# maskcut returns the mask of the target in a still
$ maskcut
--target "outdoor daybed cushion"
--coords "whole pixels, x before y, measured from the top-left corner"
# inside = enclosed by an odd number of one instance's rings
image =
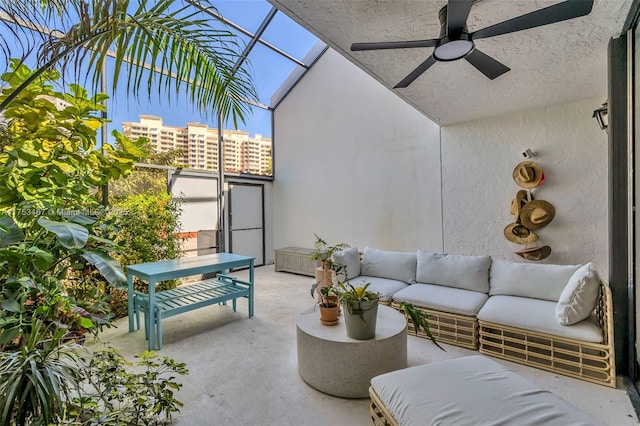
[[[471,356],[399,370],[374,377],[371,381],[372,389],[399,425],[482,425],[512,424],[521,426],[530,425],[603,425],[601,422],[548,391],[544,390],[503,366],[483,356]]]
[[[394,302],[407,302],[425,308],[445,312],[469,316],[475,316],[488,298],[488,294],[468,290],[429,284],[416,283],[406,287],[393,295]]]
[[[602,331],[598,325],[596,319],[592,316],[571,326],[561,325],[556,318],[556,302],[512,296],[491,296],[477,314],[479,320],[548,334],[557,336],[589,342],[599,343],[603,341]]]

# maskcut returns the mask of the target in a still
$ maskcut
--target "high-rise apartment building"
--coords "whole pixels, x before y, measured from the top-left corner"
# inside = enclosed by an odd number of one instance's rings
[[[186,127],[166,126],[160,117],[148,115],[140,115],[140,122],[123,122],[123,134],[134,138],[143,136],[149,138],[152,147],[158,152],[164,152],[175,149],[180,149],[183,153],[182,163],[192,168],[218,170],[218,129],[209,128],[206,124],[196,123],[187,123]],[[224,170],[229,172],[257,174],[271,174],[272,143],[270,138],[265,138],[258,134],[250,137],[248,132],[236,130],[223,130],[223,148]]]

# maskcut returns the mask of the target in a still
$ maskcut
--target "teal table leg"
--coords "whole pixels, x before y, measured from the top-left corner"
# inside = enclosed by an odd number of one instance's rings
[[[249,265],[249,281],[251,285],[250,288],[249,307],[249,317],[253,317],[254,313],[254,261],[255,260],[251,259]]]
[[[149,325],[149,333],[148,348],[150,351],[155,349],[156,343],[155,329],[156,329],[155,325],[158,320],[156,316],[155,308],[155,288],[156,282],[154,279],[150,279],[148,292],[149,296],[149,302],[146,313],[150,319],[145,323]]]
[[[128,310],[129,328],[129,332],[134,332],[134,306],[133,299],[134,295],[133,291],[133,275],[130,273],[128,273]]]

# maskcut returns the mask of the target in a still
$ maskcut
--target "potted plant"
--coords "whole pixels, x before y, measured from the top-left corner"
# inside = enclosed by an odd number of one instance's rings
[[[332,279],[331,257],[334,252],[342,250],[349,247],[349,245],[345,243],[341,243],[331,246],[323,239],[316,234],[314,234],[316,239],[314,243],[315,251],[310,255],[311,259],[320,262],[321,266],[316,269],[316,280],[319,284],[318,292],[323,286],[330,286],[333,284]]]
[[[339,308],[339,300],[334,287],[332,286],[326,286],[321,288],[317,291],[319,295],[318,305],[320,309],[320,320],[323,325],[332,326],[338,324]],[[313,298],[319,283],[312,284],[311,295]]]
[[[339,284],[338,296],[343,306],[347,336],[357,340],[366,340],[374,338],[375,334],[377,315],[379,300],[379,293],[366,290],[371,283],[367,283],[363,286],[355,287],[348,282]]]

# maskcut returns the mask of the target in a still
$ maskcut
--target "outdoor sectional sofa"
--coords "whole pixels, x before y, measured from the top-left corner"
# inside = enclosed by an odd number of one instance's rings
[[[430,331],[438,341],[478,350],[482,353],[584,380],[612,387],[616,387],[613,342],[612,306],[610,289],[598,276],[591,263],[584,265],[559,265],[510,262],[488,256],[469,256],[435,253],[424,250],[413,252],[395,252],[366,247],[361,255],[355,247],[334,254],[334,262],[346,265],[346,276],[340,277],[355,286],[369,283],[369,289],[381,294],[381,302],[397,308],[400,302],[409,302],[425,311],[429,316]]]

